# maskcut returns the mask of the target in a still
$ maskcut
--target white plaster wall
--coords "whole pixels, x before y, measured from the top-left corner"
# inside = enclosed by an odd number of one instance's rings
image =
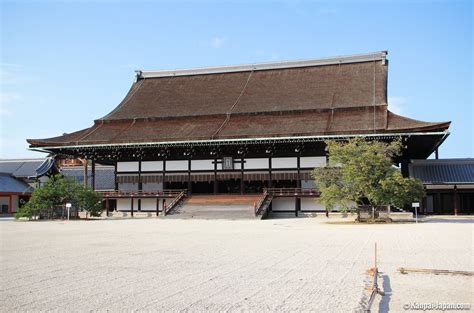
[[[191,170],[213,170],[214,168],[214,166],[213,161],[215,161],[211,159],[209,160],[192,160],[191,163]]]
[[[137,162],[118,162],[117,165],[117,172],[129,172],[138,171],[139,167],[139,163]]]
[[[175,160],[173,161],[166,161],[166,171],[179,171],[183,170],[187,171],[188,169],[188,161],[186,160]]]
[[[282,198],[274,198],[272,202],[272,210],[275,211],[294,211],[295,209],[295,197],[286,197]]]
[[[324,205],[317,200],[317,198],[309,198],[303,197],[305,198],[301,198],[301,211],[325,211],[325,209]]]
[[[297,168],[297,158],[295,157],[290,157],[286,158],[272,158],[272,167],[273,169],[284,168]]]
[[[141,211],[156,211],[156,199],[152,198],[143,198],[145,199],[141,199]],[[158,203],[159,203],[160,206],[160,200]],[[138,203],[137,206],[136,208],[138,208]]]
[[[141,170],[144,171],[162,171],[163,169],[163,161],[143,161],[142,163]]]
[[[269,167],[269,159],[267,158],[257,158],[253,159],[245,159],[246,163],[244,164],[244,168],[247,169],[268,169]]]
[[[300,160],[300,167],[303,168],[310,168],[321,167],[326,165],[326,157],[324,156],[320,156],[316,157],[301,157]]]
[[[117,211],[129,211],[131,207],[131,200],[129,199],[117,199]]]
[[[12,206],[13,212],[16,212],[18,210],[19,206],[19,196],[17,195],[13,195],[12,198]]]

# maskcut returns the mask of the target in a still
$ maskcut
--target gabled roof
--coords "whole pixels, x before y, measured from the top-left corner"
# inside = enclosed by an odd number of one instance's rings
[[[124,99],[111,113],[95,121],[92,127],[58,137],[43,139],[29,139],[30,147],[53,147],[155,142],[230,139],[234,138],[285,137],[410,132],[445,132],[451,123],[434,123],[422,122],[399,116],[388,111],[387,104],[387,68],[386,51],[366,54],[322,59],[256,64],[249,65],[166,71],[139,71],[137,79]]]
[[[6,173],[11,175],[15,177],[27,178],[28,177],[36,177],[36,169],[43,163],[45,159],[41,158],[42,159],[6,159],[0,160],[0,173]]]
[[[33,188],[29,185],[23,181],[14,177],[9,174],[4,173],[0,173],[0,192],[3,193],[29,193],[33,192]]]
[[[425,184],[474,184],[474,159],[469,158],[467,159],[450,159],[428,160],[414,160],[409,165],[409,172],[410,176],[418,178]]]

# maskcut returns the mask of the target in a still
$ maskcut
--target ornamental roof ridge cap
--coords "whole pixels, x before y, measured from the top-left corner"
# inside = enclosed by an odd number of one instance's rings
[[[350,63],[368,62],[372,61],[385,60],[388,53],[388,51],[379,51],[370,53],[346,55],[312,59],[290,60],[274,62],[268,62],[234,65],[191,68],[186,68],[167,70],[135,70],[138,79],[180,76],[186,76],[208,74],[229,73],[233,72],[252,71],[293,68],[339,64]]]

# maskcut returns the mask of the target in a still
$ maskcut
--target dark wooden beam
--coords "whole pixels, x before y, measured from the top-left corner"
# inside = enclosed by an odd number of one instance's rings
[[[96,175],[95,160],[92,160],[91,163],[91,186],[92,190],[95,190],[95,181]]]

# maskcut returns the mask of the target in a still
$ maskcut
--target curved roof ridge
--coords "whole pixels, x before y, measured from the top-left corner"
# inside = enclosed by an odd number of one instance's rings
[[[313,59],[289,60],[285,61],[256,63],[236,65],[216,66],[193,68],[185,68],[169,70],[135,70],[138,79],[165,77],[182,76],[199,75],[249,71],[254,71],[291,68],[317,66],[349,63],[368,62],[372,61],[385,60],[388,51],[379,51],[377,52],[373,52],[361,54],[346,55]]]

